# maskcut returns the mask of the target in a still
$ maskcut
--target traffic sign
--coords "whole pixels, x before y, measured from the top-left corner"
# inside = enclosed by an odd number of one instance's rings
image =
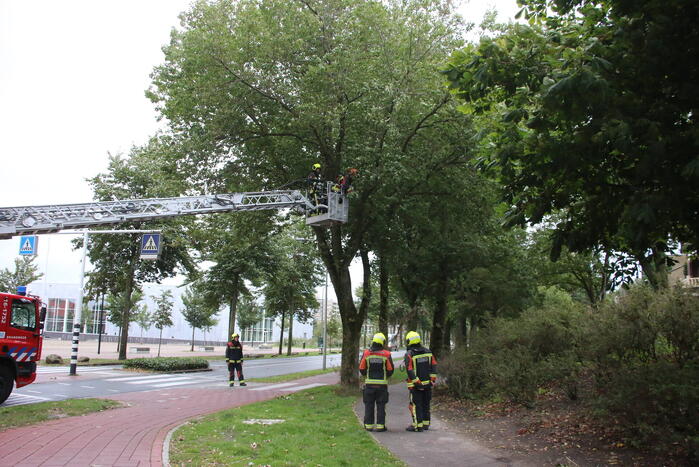
[[[38,236],[21,236],[20,239],[19,255],[32,256],[37,254],[38,242]]]
[[[158,233],[148,233],[143,235],[141,241],[141,245],[140,258],[143,259],[155,260],[158,259],[161,249],[161,235]]]

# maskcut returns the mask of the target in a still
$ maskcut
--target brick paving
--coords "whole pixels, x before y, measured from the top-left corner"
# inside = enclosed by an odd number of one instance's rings
[[[234,407],[270,399],[288,392],[292,387],[277,388],[254,391],[236,387],[216,389],[169,389],[109,395],[110,399],[122,401],[127,407],[42,423],[0,432],[0,463],[4,466],[131,466],[162,466],[162,448],[165,437],[170,430],[190,418]],[[330,373],[293,381],[296,386],[315,383],[336,384],[338,380],[338,373]]]

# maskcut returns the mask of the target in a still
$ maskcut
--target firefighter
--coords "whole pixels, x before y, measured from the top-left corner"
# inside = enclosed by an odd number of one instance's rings
[[[309,188],[309,196],[315,205],[327,203],[327,198],[321,172],[321,165],[315,162],[312,166],[312,171],[308,175],[306,180]]]
[[[352,192],[352,183],[358,172],[357,168],[348,168],[344,174],[338,177],[336,183],[333,187],[333,192],[341,192],[343,196]]]
[[[389,399],[388,390],[388,380],[395,370],[390,352],[384,349],[386,338],[384,334],[378,333],[373,336],[371,347],[364,351],[359,366],[360,373],[366,377],[363,392],[363,400],[365,407],[364,426],[367,431],[383,432],[387,430],[385,423],[386,412],[385,407]]]
[[[437,362],[430,350],[421,344],[421,339],[418,333],[414,331],[409,331],[406,336],[407,351],[404,357],[404,362],[407,373],[407,384],[409,391],[409,408],[412,418],[412,424],[406,428],[407,431],[418,432],[429,430],[430,424],[430,405],[432,394],[432,388],[436,381]]]
[[[226,361],[228,365],[229,377],[229,387],[234,387],[235,372],[237,372],[240,387],[241,386],[246,386],[243,374],[243,347],[239,340],[239,333],[235,333],[231,335],[232,339],[228,342],[226,350]]]

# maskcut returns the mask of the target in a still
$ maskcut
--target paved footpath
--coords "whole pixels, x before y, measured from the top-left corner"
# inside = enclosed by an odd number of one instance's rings
[[[161,466],[164,439],[170,430],[190,418],[226,409],[273,398],[279,395],[314,386],[338,383],[339,373],[329,373],[281,384],[251,384],[245,388],[197,389],[169,389],[113,395],[108,398],[124,402],[127,407],[42,423],[35,425],[0,432],[0,465],[5,466],[140,466]]]
[[[389,402],[386,408],[386,420],[387,432],[371,433],[376,440],[409,466],[452,467],[456,466],[469,467],[497,467],[512,466],[523,467],[533,465],[523,460],[514,459],[505,454],[494,451],[476,443],[433,414],[429,431],[420,433],[408,432],[404,429],[412,423],[408,408],[408,390],[403,382],[389,386]],[[355,406],[355,411],[363,426],[364,405],[361,398]]]

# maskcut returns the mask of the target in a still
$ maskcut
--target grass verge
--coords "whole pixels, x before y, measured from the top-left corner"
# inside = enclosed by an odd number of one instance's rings
[[[73,399],[60,401],[56,401],[0,408],[0,431],[12,428],[34,424],[49,420],[56,419],[102,411],[121,406],[121,402],[105,399],[100,399],[88,398],[86,399]]]
[[[324,386],[279,397],[275,399],[219,412],[191,422],[177,430],[173,435],[170,450],[171,465],[276,465],[310,466],[321,465],[355,466],[360,465],[402,466],[406,465],[372,439],[362,428],[352,409],[360,392],[340,390],[337,386]],[[281,419],[285,422],[270,425],[250,424],[242,423],[250,419]]]
[[[251,381],[269,383],[279,383],[302,378],[313,376],[320,374],[330,373],[338,371],[339,367],[332,367],[324,370],[320,369],[316,370],[312,370],[268,377],[256,378],[251,378],[246,381]]]

